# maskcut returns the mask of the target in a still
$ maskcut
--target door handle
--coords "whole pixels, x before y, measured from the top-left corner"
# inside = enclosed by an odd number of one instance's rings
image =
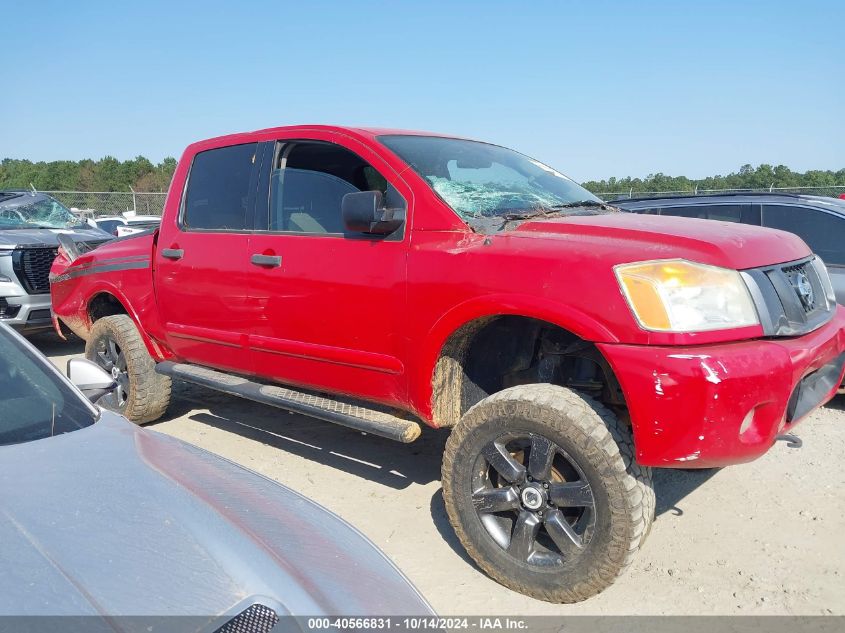
[[[175,260],[181,259],[184,255],[184,250],[182,249],[164,248],[161,252],[162,256],[168,259]]]
[[[260,254],[253,254],[251,257],[251,263],[255,265],[269,267],[280,267],[282,263],[282,256],[276,256]]]

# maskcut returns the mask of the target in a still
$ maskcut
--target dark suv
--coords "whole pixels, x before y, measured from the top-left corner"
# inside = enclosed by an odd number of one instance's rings
[[[745,223],[788,231],[796,234],[804,240],[814,253],[821,257],[828,267],[838,303],[845,304],[845,200],[818,196],[790,194],[745,194],[652,198],[616,200],[612,203],[626,211],[656,215],[668,215]]]

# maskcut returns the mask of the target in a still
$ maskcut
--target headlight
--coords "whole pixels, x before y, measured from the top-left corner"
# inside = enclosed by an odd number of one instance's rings
[[[690,262],[685,260],[665,260],[661,261],[634,263],[616,266],[614,270],[621,288],[639,324],[646,330],[672,332],[691,332],[735,328],[759,324],[759,319],[750,294],[738,271]]]
[[[0,275],[0,283],[6,283],[11,282],[11,278],[5,275],[1,274]],[[0,250],[0,257],[7,255],[11,255],[12,251],[2,250]]]

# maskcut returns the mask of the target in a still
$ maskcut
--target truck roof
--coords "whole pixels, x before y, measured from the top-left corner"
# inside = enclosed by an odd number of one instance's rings
[[[273,127],[250,131],[234,133],[203,139],[191,144],[192,146],[199,144],[223,145],[246,141],[253,136],[274,133],[306,132],[311,131],[345,133],[349,135],[371,139],[384,135],[398,135],[431,136],[448,138],[465,139],[466,137],[456,135],[423,131],[394,128],[364,127],[314,124],[297,125]]]

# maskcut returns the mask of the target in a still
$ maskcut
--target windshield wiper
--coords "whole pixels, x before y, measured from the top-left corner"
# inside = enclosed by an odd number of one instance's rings
[[[522,221],[539,217],[544,217],[554,215],[561,213],[560,209],[548,207],[549,208],[541,208],[515,213],[508,213],[498,216],[504,220],[498,230],[500,231],[505,229],[511,222],[518,221]]]
[[[569,209],[586,208],[598,208],[608,211],[618,211],[618,208],[600,201],[592,200],[583,200],[542,207],[515,213],[510,213],[499,215],[504,221],[498,230],[504,230],[511,222],[551,216],[563,214]]]
[[[602,201],[594,200],[583,200],[549,206],[550,209],[565,209],[583,207],[594,207],[612,210],[616,210],[617,208]]]

